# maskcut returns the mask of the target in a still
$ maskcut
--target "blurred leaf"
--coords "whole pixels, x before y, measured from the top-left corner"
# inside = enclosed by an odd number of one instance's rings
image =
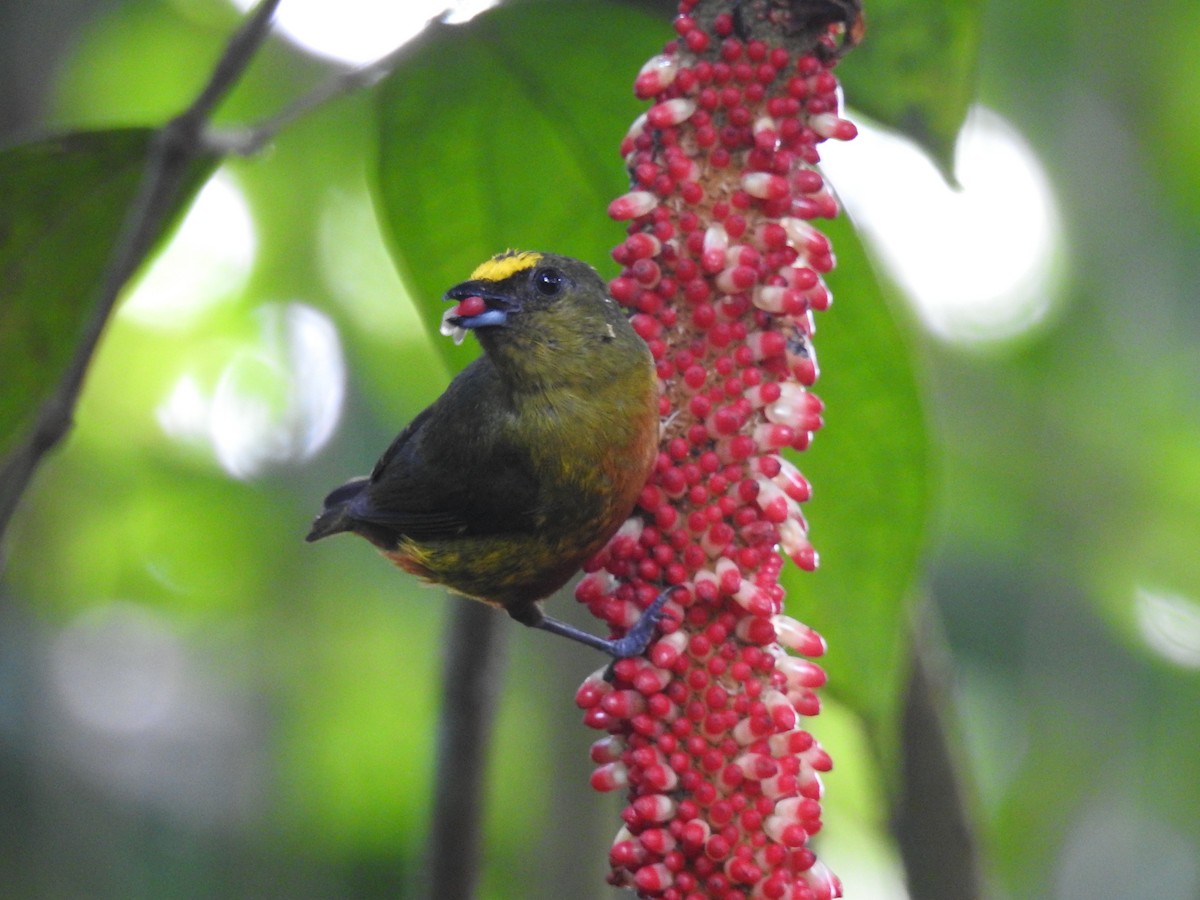
[[[119,123],[125,125],[153,125],[167,120],[191,103],[205,83],[240,16],[233,4],[211,4],[214,13],[202,24],[184,8],[200,6],[198,2],[183,4],[151,2],[130,2],[94,8],[69,55],[56,74],[50,115],[63,128],[97,130]],[[224,103],[222,113],[231,112]]]
[[[603,213],[611,199],[628,188],[617,146],[641,108],[629,86],[642,64],[671,36],[668,22],[616,4],[533,4],[498,8],[464,26],[435,28],[425,35],[420,46],[382,86],[379,95],[380,157],[378,195],[392,243],[427,326],[436,334],[444,307],[439,297],[485,259],[507,248],[550,249],[601,264],[622,233]],[[435,343],[456,369],[477,352],[473,340],[458,349],[441,337]]]
[[[872,0],[866,7],[867,32],[863,43],[837,68],[849,105],[883,124],[907,134],[930,152],[948,180],[953,180],[954,144],[975,94],[983,5],[982,0]]]
[[[137,193],[154,133],[153,129],[122,129],[74,133],[9,148],[0,153],[0,292],[0,357],[4,362],[4,390],[0,397],[0,455],[7,452],[31,415],[59,381],[79,339],[129,207]],[[214,160],[194,164],[188,187],[173,202],[176,215],[211,171]]]
[[[788,565],[783,576],[791,612],[821,632],[831,647],[824,665],[830,675],[830,692],[866,719],[883,761],[893,760],[894,730],[904,676],[905,645],[908,632],[905,600],[910,596],[925,538],[924,529],[928,497],[927,437],[912,355],[886,301],[863,248],[847,219],[821,224],[835,246],[839,267],[828,277],[836,299],[830,310],[819,317],[815,344],[823,372],[816,389],[826,404],[826,427],[817,434],[812,448],[794,459],[815,487],[805,511],[822,562],[816,572],[806,573]]]

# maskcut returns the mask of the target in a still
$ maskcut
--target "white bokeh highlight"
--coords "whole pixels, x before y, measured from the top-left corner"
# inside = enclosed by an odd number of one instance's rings
[[[133,603],[114,602],[110,605],[91,607],[62,630],[51,645],[51,679],[67,712],[89,727],[107,733],[128,734],[156,730],[172,715],[179,698],[182,649],[174,635],[159,618]]]
[[[832,141],[822,147],[823,167],[849,212],[891,277],[903,288],[923,323],[936,336],[951,342],[974,343],[1013,338],[1043,321],[1051,310],[1061,276],[1061,221],[1050,183],[1030,146],[1010,123],[984,107],[974,107],[961,134],[956,153],[957,188],[947,184],[928,156],[907,139],[862,122],[857,139],[843,145]]]
[[[65,766],[93,789],[135,809],[147,810],[152,819],[192,829],[220,829],[260,820],[266,805],[264,785],[270,782],[260,725],[261,712],[247,696],[238,696],[194,648],[188,646],[168,617],[155,608],[121,599],[90,606],[67,622],[48,644],[37,714],[45,731],[41,751],[55,773]]]
[[[1200,669],[1200,604],[1181,595],[1142,587],[1135,591],[1133,606],[1136,625],[1145,644],[1163,658],[1179,666],[1190,669]]]
[[[340,340],[334,324],[322,313],[302,303],[268,304],[256,311],[261,329],[258,339],[235,348],[209,393],[195,374],[185,371],[156,413],[163,431],[180,441],[208,445],[224,471],[239,479],[253,478],[272,466],[309,459],[329,440],[340,416],[346,390],[346,372]]]
[[[365,65],[377,60],[416,36],[430,19],[446,13],[446,22],[464,22],[494,5],[497,0],[469,0],[453,3],[442,0],[341,0],[335,3],[324,0],[288,0],[281,4],[275,18],[276,27],[293,42],[314,54],[351,65]],[[243,12],[255,5],[256,0],[231,0]]]
[[[237,297],[245,286],[257,253],[257,236],[248,203],[232,177],[222,170],[217,172],[198,192],[175,234],[137,281],[119,308],[120,316],[142,326],[162,330],[182,331],[191,327],[205,314],[221,303]]]

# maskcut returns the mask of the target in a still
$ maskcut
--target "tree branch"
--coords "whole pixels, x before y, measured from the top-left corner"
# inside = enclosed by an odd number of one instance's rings
[[[1,537],[42,458],[61,441],[71,427],[74,411],[90,364],[108,320],[125,283],[135,273],[156,241],[186,181],[189,165],[210,151],[200,137],[209,115],[243,73],[269,31],[270,21],[280,0],[263,0],[234,34],[201,92],[187,109],[160,129],[150,146],[140,187],[117,239],[81,337],[55,392],[41,405],[28,438],[14,448],[0,473],[0,533]]]
[[[439,28],[449,28],[445,21],[451,11],[446,10],[428,20],[420,33],[420,37],[406,42],[375,62],[340,73],[324,81],[308,93],[298,98],[275,114],[252,126],[239,128],[211,129],[204,135],[211,148],[220,152],[253,155],[287,127],[329,102],[363,88],[371,87],[385,77],[407,56],[414,52],[420,41],[432,37]]]
[[[900,791],[893,808],[891,828],[900,850],[910,895],[921,900],[977,900],[986,896],[981,868],[980,850],[970,811],[969,794],[958,763],[946,683],[946,673],[939,651],[945,645],[929,608],[919,611],[910,650],[910,668],[902,713]]]
[[[473,897],[480,872],[484,786],[492,729],[502,678],[509,619],[481,603],[451,596],[451,610],[446,629],[441,706],[434,786],[433,814],[427,850],[427,884],[423,885],[422,895],[433,899]]]
[[[54,392],[42,403],[25,440],[14,446],[0,469],[0,539],[41,461],[68,433],[86,375],[106,325],[125,284],[134,275],[154,245],[185,186],[190,167],[202,157],[254,153],[291,123],[331,100],[373,84],[390,72],[410,49],[411,41],[371,64],[339,74],[258,125],[240,129],[212,129],[208,123],[212,113],[245,72],[270,30],[271,19],[281,0],[262,0],[231,38],[203,88],[190,105],[158,131],[147,154],[141,184],[114,245],[78,343]],[[443,22],[446,12],[430,20],[431,27]]]

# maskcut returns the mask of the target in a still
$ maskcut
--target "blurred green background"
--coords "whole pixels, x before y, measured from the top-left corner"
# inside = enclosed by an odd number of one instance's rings
[[[7,539],[0,595],[0,895],[16,897],[391,897],[412,895],[428,814],[442,626],[450,601],[389,569],[363,541],[306,546],[301,539],[325,489],[368,467],[396,430],[441,391],[450,374],[390,261],[371,198],[377,139],[372,97],[361,94],[330,104],[285,132],[260,156],[223,165],[164,254],[133,288],[100,348],[69,440],[41,469]],[[1200,277],[1200,7],[1190,1],[926,4],[868,2],[868,44],[843,64],[848,101],[894,122],[907,120],[867,52],[953,8],[979,43],[978,101],[1004,119],[1049,187],[1037,209],[997,160],[963,185],[992,187],[1007,230],[968,232],[983,261],[959,268],[963,225],[937,231],[935,185],[888,157],[868,164],[895,192],[907,254],[956,275],[947,296],[991,295],[990,313],[936,304],[888,260],[887,227],[870,224],[872,190],[854,189],[855,143],[830,170],[878,257],[911,346],[907,372],[923,385],[933,487],[918,581],[895,590],[925,597],[939,619],[964,765],[994,897],[1200,898],[1200,396],[1197,282]],[[0,0],[0,138],[6,144],[60,129],[159,124],[191,101],[240,15],[224,0]],[[598,660],[514,625],[490,780],[484,897],[617,897],[602,882],[619,805],[587,789],[589,742],[571,696]],[[904,898],[897,853],[886,833],[886,757],[848,707],[831,701],[812,728],[834,756],[821,849],[854,898]],[[335,65],[282,38],[270,42],[219,117],[226,124],[256,120],[329,75]],[[669,4],[650,4],[620,46],[654,52],[668,36]],[[971,80],[924,81],[918,112],[971,97]],[[839,369],[823,357],[829,433],[838,427]],[[611,89],[611,115],[633,119],[632,71]],[[924,46],[916,39],[883,72],[922,71]],[[614,146],[596,148],[618,190],[623,176]],[[822,545],[823,484],[809,510],[815,545]],[[836,282],[828,327],[855,302]],[[870,508],[828,516],[872,531]],[[1007,294],[985,290],[1028,268]],[[580,89],[596,93],[595,72],[579,71]],[[570,13],[587,22],[594,4],[578,3]],[[796,611],[821,631],[847,631]],[[969,71],[971,47],[949,63]]]

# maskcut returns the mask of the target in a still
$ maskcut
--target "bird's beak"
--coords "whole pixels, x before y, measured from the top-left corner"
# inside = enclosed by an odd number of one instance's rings
[[[509,316],[520,309],[519,303],[513,296],[495,291],[490,282],[480,281],[468,281],[451,288],[444,296],[445,300],[459,303],[470,298],[479,298],[482,302],[482,310],[468,314],[459,314],[457,307],[448,311],[442,322],[456,329],[475,329],[504,326],[507,322]]]

